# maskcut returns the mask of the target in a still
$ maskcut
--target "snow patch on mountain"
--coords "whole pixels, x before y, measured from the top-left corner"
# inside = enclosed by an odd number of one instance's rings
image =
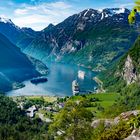
[[[121,8],[118,10],[117,10],[113,12],[117,14],[124,13],[125,12],[125,8]]]
[[[13,22],[9,19],[0,17],[0,22],[7,23],[11,23]]]
[[[103,9],[98,9],[99,12],[103,12]]]
[[[126,9],[124,8],[114,8],[110,9],[102,9],[104,10],[99,9],[101,16],[101,20],[105,19],[103,18],[111,17],[115,15],[118,15],[126,12]],[[121,20],[121,19],[120,18],[120,20]]]
[[[104,13],[102,13],[101,20],[104,18]]]
[[[96,15],[94,14],[90,15],[93,17]]]
[[[114,9],[109,9],[109,11],[112,15],[117,14],[125,13],[125,8],[112,8]]]
[[[84,16],[86,16],[90,9],[87,9],[85,13],[84,12]]]

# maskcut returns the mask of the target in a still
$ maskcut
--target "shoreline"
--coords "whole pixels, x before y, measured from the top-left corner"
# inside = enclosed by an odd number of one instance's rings
[[[7,95],[5,96],[14,97],[42,97],[40,96],[45,97],[59,97],[61,96],[51,95],[17,95],[13,96],[15,95],[9,96],[11,95]]]
[[[96,76],[94,77],[93,78],[93,79],[97,84],[99,88],[98,87],[97,93],[101,92],[105,93],[106,92],[104,88],[103,87],[103,82]]]
[[[56,99],[60,97],[56,96],[54,96],[46,95],[42,96],[40,95],[25,95],[21,96],[7,96],[13,99],[25,99],[23,98],[28,99],[36,99],[43,98],[45,101],[50,102],[54,102],[58,100]]]
[[[12,97],[12,98],[15,97],[43,97],[56,98],[62,98],[67,96],[52,95],[47,95],[41,94],[43,95],[39,94],[41,95],[6,95],[5,93],[5,96]]]

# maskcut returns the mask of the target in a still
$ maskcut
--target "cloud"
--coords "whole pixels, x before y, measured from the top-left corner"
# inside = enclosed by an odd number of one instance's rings
[[[57,24],[62,21],[69,16],[73,14],[78,10],[76,9],[74,9],[73,6],[65,2],[61,1],[57,2],[49,3],[41,3],[37,5],[31,5],[23,4],[21,7],[14,10],[14,15],[13,22],[22,27],[32,27],[37,30],[41,30],[40,29],[42,23],[42,27],[41,29],[45,28],[48,24],[53,23],[53,24]]]
[[[28,14],[28,10],[26,9],[17,9],[13,12],[17,15],[23,15]]]

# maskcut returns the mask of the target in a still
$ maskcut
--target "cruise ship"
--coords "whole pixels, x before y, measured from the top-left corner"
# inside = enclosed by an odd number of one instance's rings
[[[85,72],[80,70],[78,72],[78,78],[83,79],[84,79],[85,75]]]
[[[74,80],[72,83],[72,89],[73,95],[75,95],[79,94],[80,91],[78,82],[76,81],[78,80]]]

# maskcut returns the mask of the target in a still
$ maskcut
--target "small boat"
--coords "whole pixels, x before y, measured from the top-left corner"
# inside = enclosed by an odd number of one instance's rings
[[[78,78],[83,79],[84,79],[85,75],[85,72],[80,70],[78,72]]]
[[[78,80],[74,80],[72,83],[72,89],[73,95],[75,95],[79,94],[80,91],[78,82],[76,81]]]
[[[37,84],[47,82],[49,80],[45,77],[38,77],[40,78],[35,78],[29,81],[32,82],[30,83]]]

